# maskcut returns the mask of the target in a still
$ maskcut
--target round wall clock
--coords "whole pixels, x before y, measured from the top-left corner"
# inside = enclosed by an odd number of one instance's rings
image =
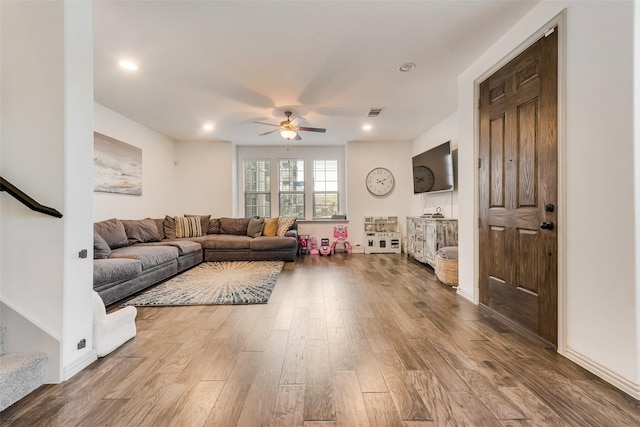
[[[380,167],[376,167],[369,172],[366,178],[366,187],[370,193],[376,196],[386,196],[394,189],[395,181],[393,174],[388,169]]]
[[[434,182],[434,175],[430,168],[423,166],[417,166],[413,168],[414,184],[414,192],[417,193],[428,192],[433,188]]]

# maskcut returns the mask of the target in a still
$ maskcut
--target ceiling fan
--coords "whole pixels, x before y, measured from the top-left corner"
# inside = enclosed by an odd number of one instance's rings
[[[298,132],[303,131],[307,131],[325,133],[327,129],[323,128],[318,128],[299,126],[296,124],[296,120],[301,119],[305,119],[299,116],[291,120],[292,111],[285,111],[284,114],[286,115],[287,119],[283,121],[278,125],[274,124],[256,121],[255,123],[278,127],[277,129],[259,134],[259,136],[267,135],[279,131],[282,137],[288,140],[295,140],[297,141],[302,139]]]

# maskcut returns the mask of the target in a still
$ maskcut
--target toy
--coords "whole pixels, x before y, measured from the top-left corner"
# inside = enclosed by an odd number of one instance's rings
[[[324,256],[331,255],[331,249],[328,238],[322,238],[321,241],[321,245],[319,250],[320,254]]]
[[[300,235],[299,238],[299,243],[298,250],[299,254],[308,254],[309,252],[309,236],[307,235]]]
[[[317,248],[317,244],[316,237],[314,236],[311,237],[311,242],[310,246],[311,248],[309,252],[310,255],[317,255],[319,254],[319,250]]]
[[[335,229],[333,234],[335,239],[332,244],[330,250],[332,254],[334,254],[337,246],[345,252],[352,254],[352,247],[346,239],[348,236],[348,230],[346,226],[340,225],[333,228]]]

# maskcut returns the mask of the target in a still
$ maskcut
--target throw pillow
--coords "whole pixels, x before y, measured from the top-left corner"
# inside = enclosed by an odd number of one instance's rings
[[[201,222],[199,217],[174,217],[175,223],[176,238],[193,237],[197,237],[202,236]]]
[[[161,240],[165,239],[164,226],[164,219],[162,218],[155,218],[153,219],[156,224],[156,226],[158,230],[158,234]]]
[[[209,224],[211,215],[196,215],[186,214],[183,216],[188,217],[196,217],[200,218],[201,224],[202,235],[204,235],[208,234],[209,228]]]
[[[259,237],[262,235],[262,231],[264,222],[263,218],[252,217],[249,221],[247,229],[247,236],[252,237]]]
[[[278,217],[274,218],[265,218],[264,221],[264,225],[262,233],[265,236],[276,236],[278,228]]]
[[[128,244],[128,239],[122,222],[114,218],[108,220],[102,221],[94,224],[94,230],[104,239],[111,249],[127,246]]]
[[[101,235],[94,231],[94,259],[107,259],[111,253],[111,249],[107,243]]]
[[[207,234],[220,234],[220,220],[217,218],[211,218],[209,222],[209,228]]]
[[[148,242],[157,242],[161,240],[155,221],[152,219],[148,218],[141,220],[122,220],[128,240],[129,245]]]
[[[278,219],[278,223],[277,236],[285,236],[286,233],[296,220],[296,218],[286,217],[279,217]]]
[[[169,216],[165,216],[163,223],[164,232],[166,240],[167,239],[176,239],[176,227],[174,218]]]

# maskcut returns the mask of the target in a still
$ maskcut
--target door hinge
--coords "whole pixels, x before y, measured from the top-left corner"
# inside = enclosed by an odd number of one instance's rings
[[[481,228],[481,224],[482,224],[481,218],[478,218],[478,228]]]
[[[478,169],[481,169],[481,162],[482,164],[481,159],[479,156],[478,161]]]
[[[478,98],[477,107],[479,110],[481,107],[481,100],[482,99]]]

